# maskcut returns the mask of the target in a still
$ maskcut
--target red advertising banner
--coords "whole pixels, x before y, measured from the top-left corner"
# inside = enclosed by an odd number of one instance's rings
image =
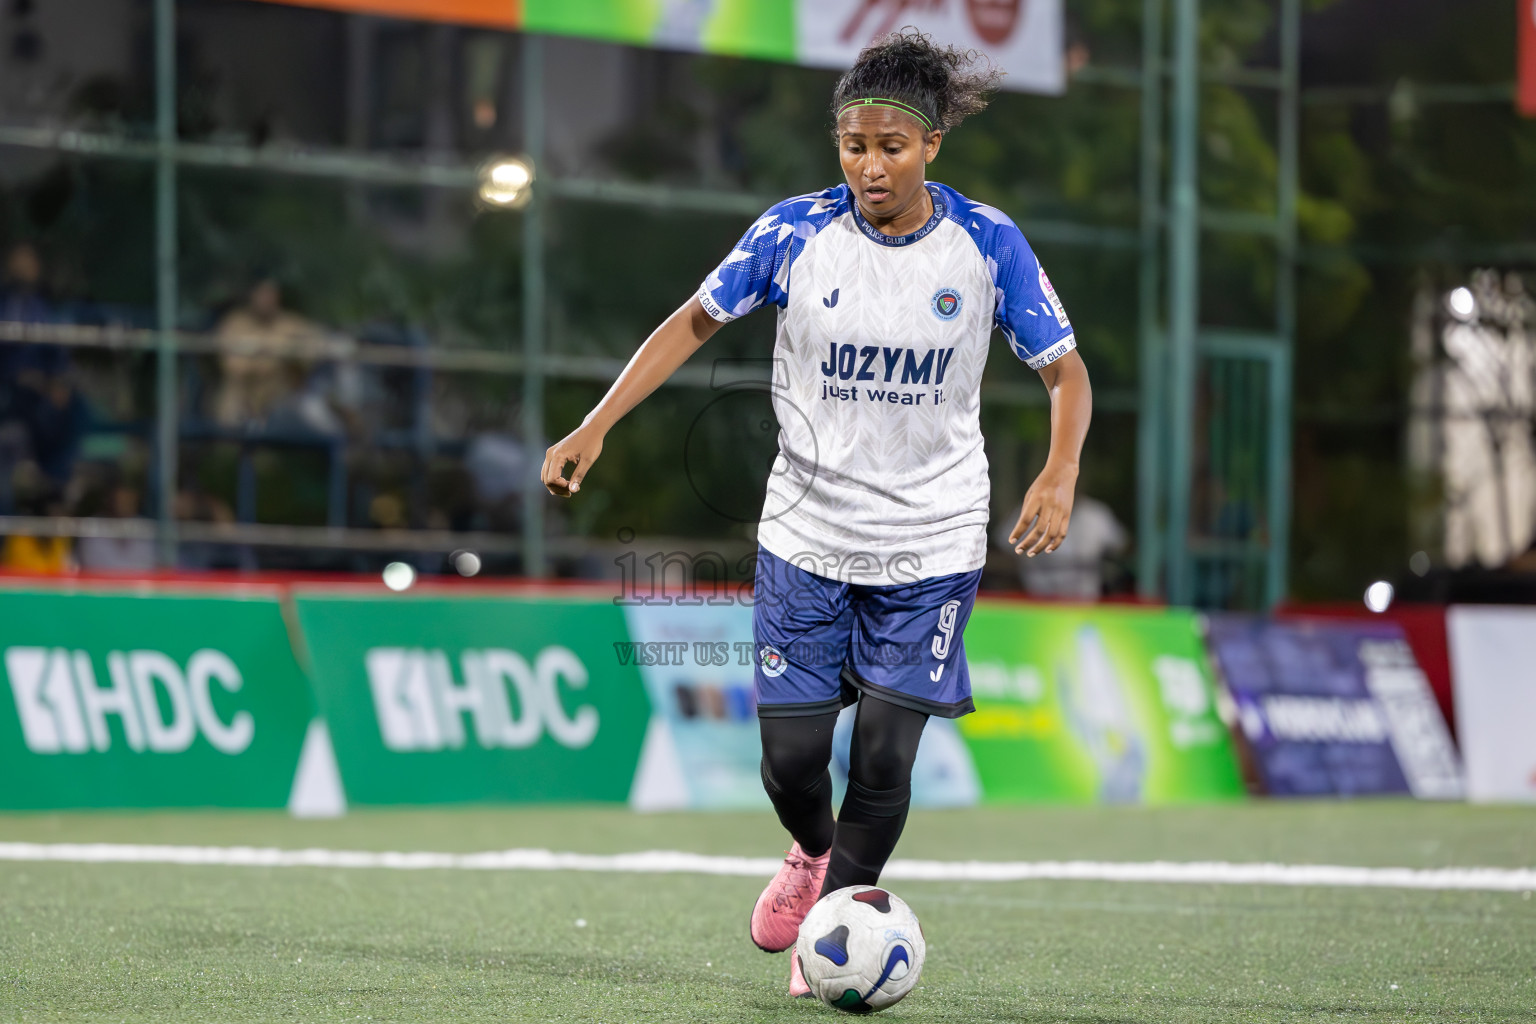
[[[1518,58],[1519,71],[1518,106],[1521,113],[1529,117],[1536,117],[1536,0],[1517,0],[1519,53]]]

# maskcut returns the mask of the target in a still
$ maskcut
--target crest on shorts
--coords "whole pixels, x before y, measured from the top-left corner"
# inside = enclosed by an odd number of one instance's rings
[[[759,651],[759,660],[763,674],[768,677],[776,677],[782,675],[788,668],[787,658],[777,648],[770,644],[764,644]]]
[[[961,310],[962,304],[961,296],[958,290],[953,288],[942,288],[934,294],[931,300],[931,307],[935,316],[944,321],[953,320]]]

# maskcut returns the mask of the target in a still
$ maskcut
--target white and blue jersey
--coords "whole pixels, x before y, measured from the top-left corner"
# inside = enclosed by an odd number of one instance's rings
[[[767,304],[779,307],[772,394],[780,430],[778,455],[770,476],[758,538],[765,550],[813,574],[848,583],[885,586],[978,570],[986,557],[990,490],[979,420],[980,385],[993,330],[1000,329],[1017,358],[1039,370],[1076,347],[1067,313],[1025,238],[1008,216],[939,184],[929,184],[935,215],[906,237],[884,236],[862,218],[846,185],[780,202],[762,215],[698,291],[699,302],[714,319],[726,322]]]

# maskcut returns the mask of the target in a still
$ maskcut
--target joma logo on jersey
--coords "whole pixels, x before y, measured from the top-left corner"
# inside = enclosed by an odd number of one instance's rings
[[[823,375],[843,380],[872,381],[882,380],[886,383],[942,384],[949,364],[954,354],[955,348],[927,349],[920,357],[915,349],[900,347],[863,346],[829,344],[829,359],[820,365]]]
[[[546,731],[561,746],[579,750],[591,744],[599,728],[598,710],[584,703],[568,713],[560,689],[583,690],[590,679],[584,665],[572,651],[560,645],[542,649],[531,664],[519,653],[503,649],[465,650],[458,656],[462,685],[454,680],[447,655],[441,650],[402,648],[373,648],[365,654],[365,664],[384,746],[393,751],[430,751],[462,748],[466,742],[464,715],[468,714],[479,747],[523,749],[535,744]]]
[[[250,711],[237,711],[225,721],[213,704],[213,684],[230,693],[238,692],[244,683],[236,664],[220,650],[204,649],[194,653],[184,667],[162,652],[151,650],[109,651],[103,675],[86,650],[19,646],[6,649],[3,659],[27,748],[37,754],[104,752],[112,747],[111,719],[115,718],[121,738],[134,752],[177,753],[188,749],[199,734],[218,751],[232,755],[242,753],[252,742],[255,724]]]

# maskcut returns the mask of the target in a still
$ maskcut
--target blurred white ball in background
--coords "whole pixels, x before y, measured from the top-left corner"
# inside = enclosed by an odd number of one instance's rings
[[[1386,581],[1376,581],[1365,590],[1364,600],[1367,608],[1374,613],[1383,613],[1390,607],[1395,593],[1392,584]]]
[[[409,589],[416,581],[416,570],[408,564],[403,562],[390,562],[383,571],[383,581],[386,586],[393,591],[400,592]]]

